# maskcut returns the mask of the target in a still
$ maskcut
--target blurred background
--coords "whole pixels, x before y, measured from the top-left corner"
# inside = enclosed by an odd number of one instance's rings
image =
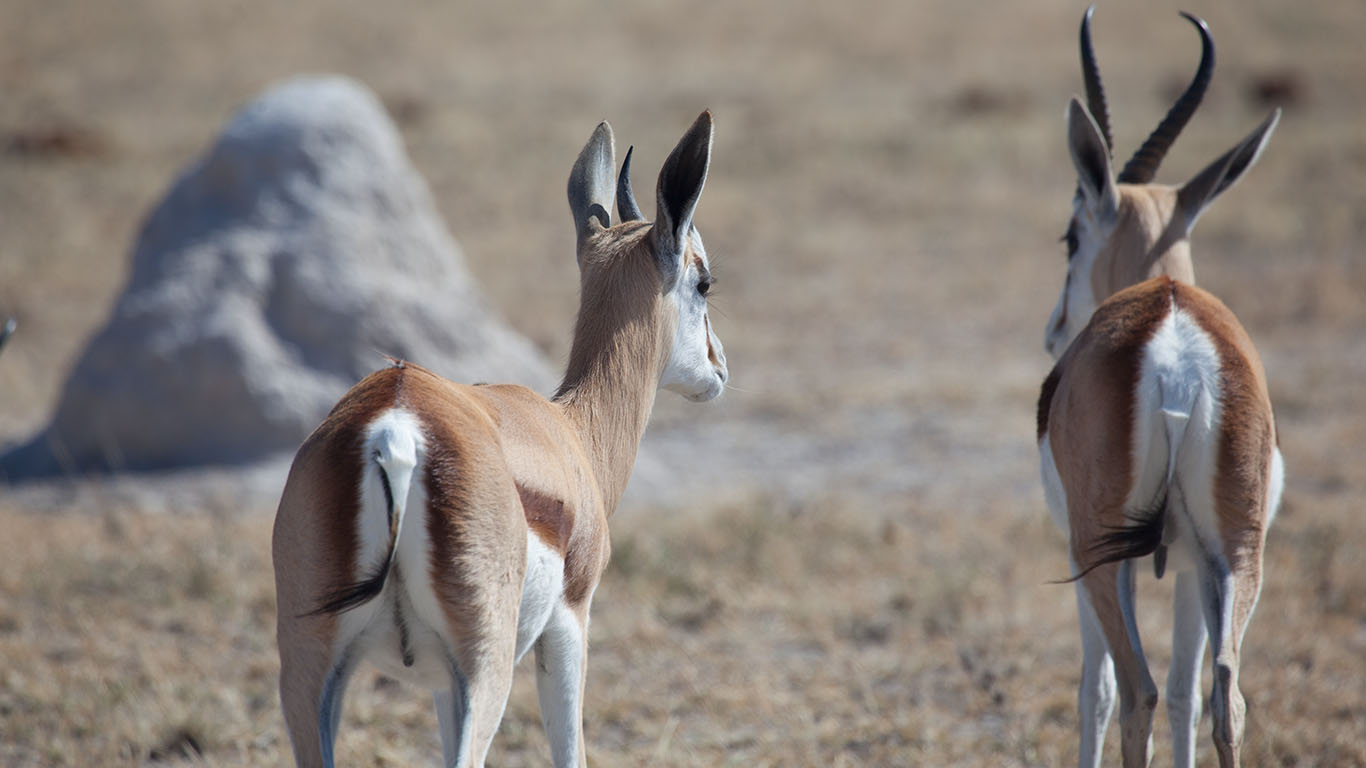
[[[144,218],[239,108],[277,80],[300,73],[344,73],[377,92],[490,304],[553,363],[565,360],[578,293],[564,186],[572,160],[598,120],[612,121],[620,152],[634,144],[635,187],[649,216],[656,169],[698,112],[713,109],[717,126],[711,173],[696,216],[718,278],[711,317],[730,358],[733,391],[703,407],[662,392],[644,447],[654,466],[675,467],[629,498],[614,520],[614,560],[595,603],[585,720],[590,761],[603,765],[1052,765],[1075,762],[1079,648],[1071,587],[1046,583],[1066,573],[1064,541],[1046,518],[1033,439],[1037,387],[1050,366],[1041,337],[1066,271],[1062,235],[1074,185],[1061,115],[1081,83],[1075,33],[1085,5],[1073,2],[586,2],[509,3],[0,0],[0,313],[20,322],[0,357],[0,446],[23,441],[46,424],[73,362],[107,317],[127,278],[130,252]],[[1286,112],[1260,163],[1201,219],[1192,241],[1198,280],[1238,313],[1264,356],[1288,467],[1284,507],[1270,535],[1263,597],[1246,639],[1241,684],[1250,704],[1246,761],[1259,765],[1366,765],[1366,523],[1366,260],[1366,18],[1355,0],[1174,3],[1102,4],[1092,25],[1120,157],[1132,153],[1192,76],[1200,47],[1179,6],[1208,20],[1219,52],[1213,85],[1157,177],[1178,184],[1241,138],[1277,105]],[[242,476],[231,470],[48,483],[40,489],[0,486],[0,765],[287,765],[289,749],[277,702],[269,533],[280,471]],[[441,754],[428,696],[371,672],[351,684],[339,755],[351,765],[435,764]],[[528,670],[522,669],[490,762],[542,766],[548,759]],[[1171,579],[1139,585],[1145,645],[1158,680],[1165,674]],[[1164,713],[1158,715],[1156,761],[1169,755]],[[1205,719],[1199,756],[1213,762]]]

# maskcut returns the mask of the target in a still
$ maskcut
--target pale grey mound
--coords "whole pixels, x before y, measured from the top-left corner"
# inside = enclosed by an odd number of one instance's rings
[[[476,289],[457,247],[436,212],[427,187],[407,158],[397,131],[373,94],[356,82],[336,77],[300,77],[271,88],[235,115],[206,156],[189,166],[146,221],[133,253],[131,276],[107,323],[78,358],[48,428],[0,457],[0,478],[18,479],[243,463],[294,450],[350,386],[395,355],[459,381],[510,381],[544,390],[555,382],[536,348],[502,323]]]

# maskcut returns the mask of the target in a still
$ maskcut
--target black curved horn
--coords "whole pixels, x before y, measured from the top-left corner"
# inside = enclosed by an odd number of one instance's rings
[[[644,217],[635,199],[629,177],[630,164],[634,146],[630,146],[622,164],[618,179],[616,198],[619,216],[623,222],[643,220]]]
[[[1087,10],[1081,23],[1080,32],[1080,52],[1088,109],[1100,128],[1108,150],[1113,154],[1113,144],[1106,101],[1102,83],[1092,44],[1090,30],[1090,21],[1096,6],[1092,5]]]
[[[1168,150],[1199,105],[1210,82],[1215,62],[1213,41],[1208,26],[1202,19],[1183,11],[1181,15],[1195,25],[1201,36],[1202,44],[1201,60],[1196,74],[1186,90],[1175,103],[1161,122],[1125,166],[1117,178],[1120,183],[1147,183],[1153,179],[1159,166]]]

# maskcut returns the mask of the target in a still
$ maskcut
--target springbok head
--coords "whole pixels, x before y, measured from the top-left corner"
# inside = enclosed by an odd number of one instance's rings
[[[1083,329],[1097,306],[1113,293],[1151,277],[1165,275],[1184,282],[1195,283],[1188,238],[1200,215],[1216,197],[1235,183],[1256,161],[1280,118],[1280,109],[1274,110],[1254,131],[1179,187],[1153,183],[1159,164],[1201,101],[1214,71],[1214,46],[1207,24],[1197,17],[1182,13],[1196,28],[1202,40],[1202,56],[1194,78],[1166,116],[1116,176],[1113,171],[1111,134],[1104,92],[1090,37],[1091,7],[1083,18],[1079,35],[1087,104],[1073,96],[1067,109],[1068,147],[1078,177],[1072,216],[1065,235],[1068,257],[1067,278],[1045,331],[1045,348],[1056,361]]]
[[[663,353],[659,385],[695,401],[711,400],[722,392],[728,375],[723,346],[709,324],[707,296],[713,281],[702,239],[693,223],[693,215],[708,173],[713,133],[711,112],[703,112],[673,149],[658,176],[656,220],[647,223],[634,197],[630,180],[631,149],[627,153],[618,176],[613,177],[614,143],[612,131],[606,123],[601,124],[581,153],[569,181],[570,204],[577,230],[583,304],[580,317],[609,323],[630,322],[629,317],[597,311],[598,295],[620,302],[620,286],[603,285],[605,275],[621,275],[620,270],[606,268],[621,258],[631,258],[651,266],[632,273],[658,287],[647,293],[656,307],[652,310],[662,313]],[[615,202],[621,221],[613,227],[609,216]],[[601,332],[578,335],[602,338]]]

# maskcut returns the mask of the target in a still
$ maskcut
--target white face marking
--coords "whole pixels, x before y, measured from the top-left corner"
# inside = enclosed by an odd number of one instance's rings
[[[678,282],[666,298],[677,310],[678,320],[674,342],[659,386],[698,402],[713,399],[721,393],[728,378],[728,371],[722,345],[710,326],[705,291],[710,279],[707,257],[700,236],[694,227],[690,235],[692,250],[699,259],[687,264]]]
[[[1086,207],[1082,196],[1078,195],[1074,200],[1074,214],[1068,233],[1069,249],[1075,243],[1075,249],[1069,253],[1067,276],[1058,301],[1045,329],[1045,349],[1055,361],[1060,358],[1072,341],[1085,327],[1098,304],[1091,285],[1091,272],[1097,256],[1109,233],[1101,233],[1093,215]]]

